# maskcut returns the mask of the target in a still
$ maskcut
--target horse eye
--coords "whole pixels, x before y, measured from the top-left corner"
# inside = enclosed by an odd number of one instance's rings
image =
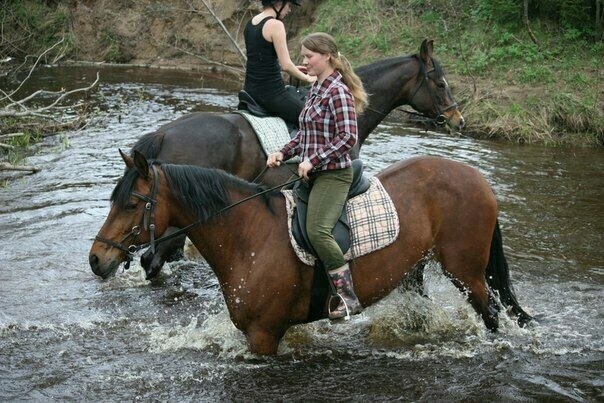
[[[129,211],[133,211],[137,209],[137,204],[135,203],[128,203],[125,207],[126,210]]]

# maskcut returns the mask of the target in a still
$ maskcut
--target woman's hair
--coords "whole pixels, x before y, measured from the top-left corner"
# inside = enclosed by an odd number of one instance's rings
[[[355,107],[358,113],[362,113],[368,103],[368,96],[364,89],[362,82],[353,70],[347,58],[339,52],[334,39],[331,35],[325,33],[317,32],[308,35],[301,40],[301,45],[310,51],[322,54],[331,54],[331,65],[342,74],[342,79],[353,95],[355,103]]]

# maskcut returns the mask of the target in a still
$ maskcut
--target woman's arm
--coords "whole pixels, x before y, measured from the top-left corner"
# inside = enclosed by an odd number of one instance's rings
[[[296,78],[304,82],[313,83],[316,79],[316,77],[312,77],[300,71],[292,61],[289,54],[286,38],[286,33],[284,25],[281,21],[275,19],[271,19],[264,25],[267,30],[267,35],[273,43],[279,62],[281,69]]]

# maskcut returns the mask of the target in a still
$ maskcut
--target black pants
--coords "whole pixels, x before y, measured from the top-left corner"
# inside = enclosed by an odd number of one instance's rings
[[[276,95],[263,96],[262,94],[250,93],[250,94],[258,104],[270,112],[272,115],[280,117],[287,122],[298,126],[298,118],[304,106],[304,102],[298,98],[291,92],[284,91]]]

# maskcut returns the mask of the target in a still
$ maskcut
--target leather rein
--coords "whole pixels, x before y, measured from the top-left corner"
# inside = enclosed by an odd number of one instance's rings
[[[97,235],[95,240],[105,243],[122,251],[126,256],[125,270],[128,270],[130,265],[134,258],[134,254],[140,250],[150,247],[153,254],[156,252],[156,245],[187,233],[192,228],[238,205],[257,197],[301,180],[301,177],[288,181],[284,183],[257,193],[231,204],[212,214],[204,220],[198,220],[168,235],[155,239],[155,207],[158,203],[156,199],[158,190],[158,174],[156,166],[161,164],[153,161],[151,168],[153,179],[153,186],[150,197],[133,191],[131,195],[145,202],[145,210],[139,224],[134,226],[131,230],[119,243]],[[142,232],[141,228],[150,233],[150,241],[139,245],[135,245],[136,237]],[[125,247],[125,242],[131,238],[133,243]]]

